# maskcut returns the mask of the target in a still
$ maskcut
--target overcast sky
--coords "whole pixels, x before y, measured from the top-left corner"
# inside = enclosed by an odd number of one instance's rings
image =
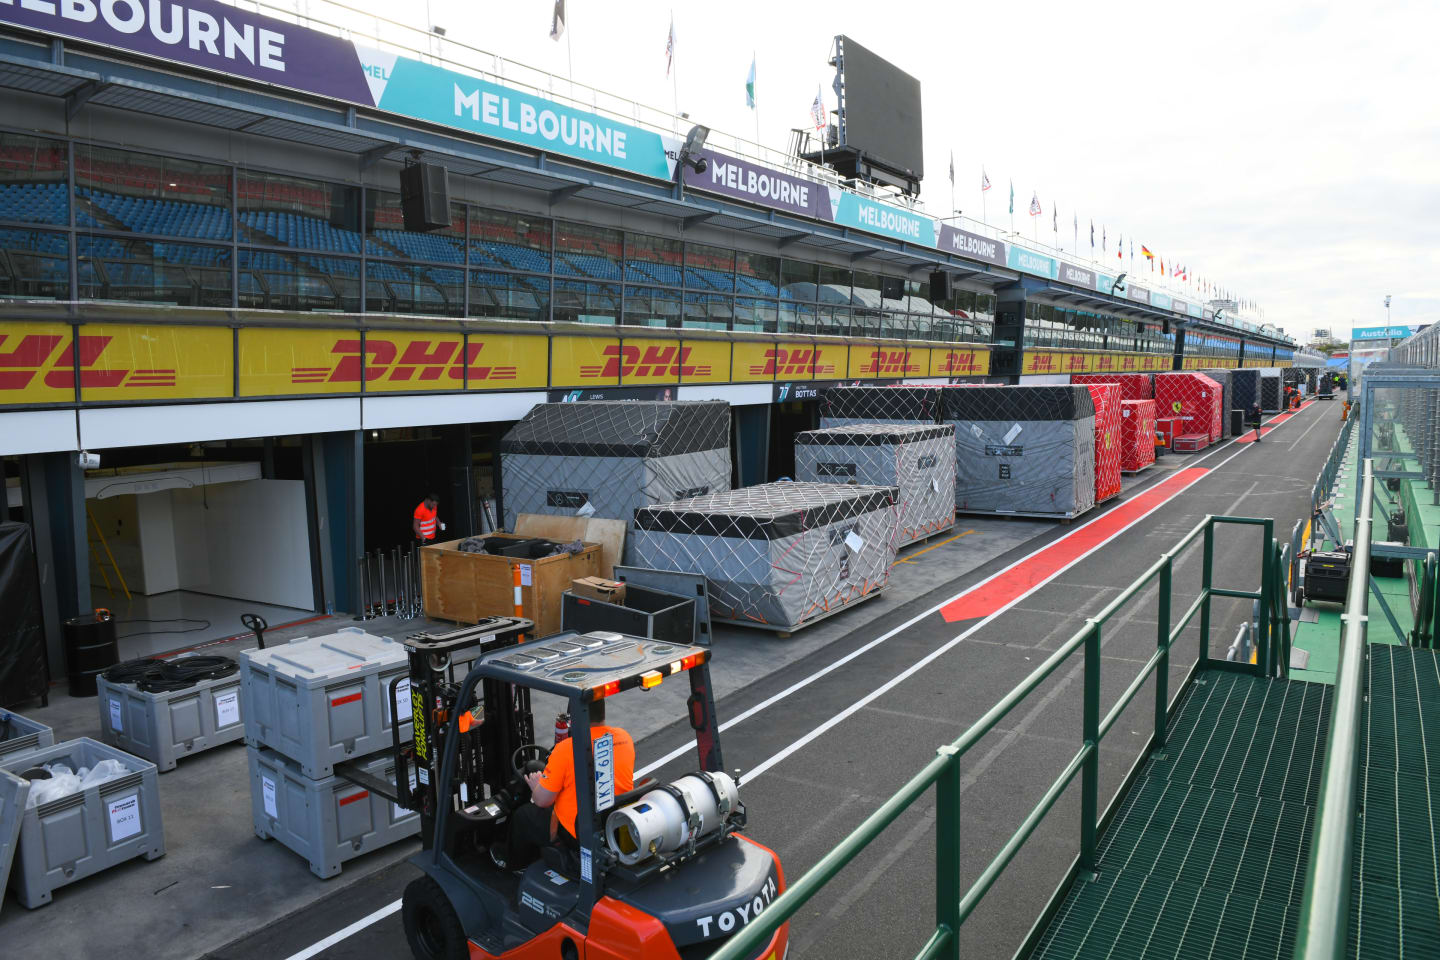
[[[1044,208],[1039,239],[1052,243],[1051,204],[1059,207],[1061,246],[1073,248],[1072,215],[1080,216],[1080,250],[1088,255],[1088,220],[1140,244],[1265,305],[1267,318],[1303,340],[1321,326],[1343,335],[1351,326],[1384,323],[1384,294],[1393,294],[1392,323],[1440,321],[1440,2],[1311,3],[1215,0],[1203,4],[1054,2],[955,4],[903,0],[815,3],[737,1],[675,6],[679,108],[716,129],[754,138],[756,116],[745,107],[744,84],[753,53],[757,58],[760,142],[783,150],[791,128],[804,125],[818,84],[834,109],[828,56],[834,34],[845,33],[918,78],[923,90],[926,210],[934,217],[950,213],[949,154],[956,156],[956,207],[979,216],[981,166],[990,176],[988,222],[1009,229],[1007,186],[1015,181],[1017,228],[1032,236],[1028,202],[1036,190]],[[645,1],[566,0],[575,80],[667,110],[674,95],[665,74],[665,43],[672,5]],[[454,39],[562,75],[568,73],[567,42],[548,39],[553,0],[430,0],[430,16]],[[419,0],[351,0],[366,8],[419,26],[427,16]]]

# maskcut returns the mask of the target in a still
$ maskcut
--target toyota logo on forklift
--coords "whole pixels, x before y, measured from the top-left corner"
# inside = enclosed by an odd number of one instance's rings
[[[390,683],[392,703],[408,680],[416,740],[402,743],[395,724],[396,803],[421,815],[422,851],[410,859],[424,874],[406,887],[401,912],[408,943],[418,960],[577,960],[582,956],[670,960],[717,948],[764,912],[786,888],[777,854],[746,836],[747,815],[739,794],[739,774],[724,770],[707,648],[601,631],[563,633],[521,644],[534,623],[518,618],[492,618],[475,626],[405,639],[410,672]],[[636,695],[683,677],[690,683],[684,709],[695,738],[698,769],[670,781],[630,783],[633,748],[623,730],[606,724],[604,703],[626,694]],[[574,791],[574,837],[552,826],[552,841],[532,863],[492,854],[510,835],[511,819],[532,800],[528,776],[545,770],[550,749],[536,742],[531,694],[563,699],[570,726],[568,740],[558,745],[571,757]],[[754,957],[779,960],[788,954],[788,924],[782,924]],[[621,736],[629,752],[621,764]]]

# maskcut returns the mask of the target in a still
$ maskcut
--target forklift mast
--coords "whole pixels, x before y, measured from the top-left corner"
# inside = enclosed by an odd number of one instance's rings
[[[421,813],[421,837],[427,850],[434,842],[434,829],[441,804],[450,804],[457,794],[463,804],[496,794],[511,778],[511,756],[520,745],[533,742],[534,729],[529,690],[494,678],[483,681],[475,704],[457,704],[466,673],[482,655],[517,645],[534,624],[526,619],[499,617],[453,631],[414,634],[406,639],[409,673],[392,681],[390,695],[397,717],[404,718],[407,701],[414,734],[409,744],[399,741],[399,722],[392,727],[399,805]],[[452,784],[440,783],[446,736],[463,725],[465,732],[456,732],[459,764]],[[469,712],[476,723],[451,725],[450,721],[460,712]]]

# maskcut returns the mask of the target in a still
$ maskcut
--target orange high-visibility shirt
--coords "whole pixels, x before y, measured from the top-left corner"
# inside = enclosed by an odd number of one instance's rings
[[[550,754],[539,784],[557,796],[554,806],[556,819],[573,837],[577,836],[575,826],[578,807],[574,769],[573,740],[568,738],[556,745]],[[599,725],[591,726],[592,742],[607,733],[613,734],[614,748],[615,791],[617,795],[633,789],[635,750],[632,736],[622,728]]]
[[[419,521],[421,539],[427,541],[435,539],[438,509],[428,509],[423,501],[416,507],[413,517]]]

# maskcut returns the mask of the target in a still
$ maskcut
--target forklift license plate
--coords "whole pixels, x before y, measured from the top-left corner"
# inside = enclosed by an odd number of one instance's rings
[[[595,772],[596,806],[597,812],[603,812],[611,808],[615,802],[614,739],[612,734],[607,733],[594,741],[593,753]]]

